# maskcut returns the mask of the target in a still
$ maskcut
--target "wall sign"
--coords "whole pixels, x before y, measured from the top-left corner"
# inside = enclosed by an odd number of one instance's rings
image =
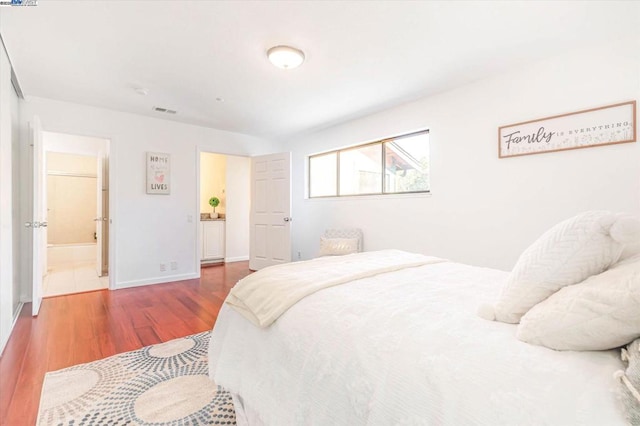
[[[636,142],[636,101],[622,103],[534,120],[499,127],[498,136],[499,158],[519,156],[613,144]]]
[[[146,183],[146,194],[170,194],[170,154],[153,152],[147,152],[146,157],[147,166]]]

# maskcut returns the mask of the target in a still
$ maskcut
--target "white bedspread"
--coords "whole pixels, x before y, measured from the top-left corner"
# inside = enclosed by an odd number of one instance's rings
[[[248,276],[238,282],[232,289],[225,302],[257,326],[266,327],[270,325],[295,303],[307,296],[323,289],[355,280],[375,275],[418,266],[446,261],[444,259],[396,250],[382,250],[334,257],[324,257],[302,262],[287,263],[266,268]]]
[[[220,385],[242,398],[245,406],[257,413],[264,424],[277,426],[340,425],[615,425],[625,424],[622,408],[616,398],[617,384],[611,376],[622,365],[616,352],[560,352],[524,343],[516,339],[514,325],[482,320],[475,313],[478,304],[496,299],[507,273],[446,262],[383,274],[316,292],[294,305],[267,329],[258,328],[228,306],[223,306],[214,328],[210,348],[210,376]]]

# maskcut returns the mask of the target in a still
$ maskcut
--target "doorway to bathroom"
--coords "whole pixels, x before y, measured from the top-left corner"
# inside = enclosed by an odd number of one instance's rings
[[[42,132],[42,142],[44,153],[44,166],[45,172],[43,201],[46,205],[47,243],[44,255],[45,271],[42,288],[42,297],[48,297],[104,289],[109,287],[108,273],[109,183],[109,140],[105,139],[48,132]]]
[[[197,227],[196,268],[230,262],[245,261],[249,259],[249,231],[251,158],[247,157],[216,153],[205,148],[199,148],[197,152],[196,166],[198,177],[196,207],[200,215]]]

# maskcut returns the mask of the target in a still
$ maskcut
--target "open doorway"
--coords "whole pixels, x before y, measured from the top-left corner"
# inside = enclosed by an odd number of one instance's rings
[[[46,250],[44,254],[46,274],[43,279],[42,296],[47,297],[109,288],[108,273],[108,211],[109,207],[108,164],[109,140],[104,139],[48,132],[42,132],[45,176],[43,200],[46,204],[47,238]]]
[[[197,207],[200,214],[200,220],[198,224],[198,267],[227,262],[245,261],[249,259],[249,224],[250,202],[250,183],[251,161],[249,157],[220,154],[199,149],[197,161],[198,176]]]

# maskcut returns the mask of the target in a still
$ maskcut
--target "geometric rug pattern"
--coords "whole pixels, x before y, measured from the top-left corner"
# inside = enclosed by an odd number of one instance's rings
[[[235,411],[230,394],[209,379],[207,356],[210,331],[147,347],[134,351],[116,355],[97,361],[47,373],[44,380],[37,421],[38,425],[100,426],[105,425],[159,425],[176,426],[199,425],[235,425]]]

